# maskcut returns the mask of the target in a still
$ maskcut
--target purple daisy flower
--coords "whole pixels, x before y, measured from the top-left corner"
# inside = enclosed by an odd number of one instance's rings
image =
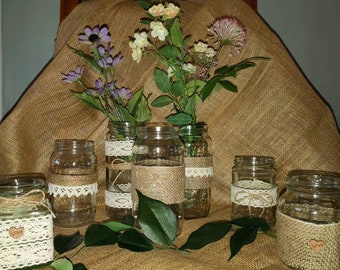
[[[104,57],[98,60],[98,64],[103,68],[108,68],[113,67],[118,64],[118,63],[122,61],[122,57],[120,53],[119,54],[114,57],[113,58],[110,54],[108,57]]]
[[[83,74],[84,68],[83,66],[78,66],[75,71],[72,70],[67,74],[62,73],[63,77],[62,82],[72,83],[79,80]]]
[[[132,92],[127,88],[123,87],[119,89],[115,89],[112,93],[112,97],[119,100],[129,100],[132,96]]]
[[[78,35],[78,39],[80,43],[89,44],[98,44],[102,42],[110,42],[111,37],[107,26],[106,25],[102,25],[101,27],[97,26],[93,27],[93,30],[91,27],[87,26],[84,28],[84,33],[82,33]]]

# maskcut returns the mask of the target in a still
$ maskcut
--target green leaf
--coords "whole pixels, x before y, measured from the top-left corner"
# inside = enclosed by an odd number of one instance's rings
[[[170,46],[165,46],[159,49],[159,54],[164,57],[169,59],[176,58],[180,57],[181,55],[180,51],[177,47],[168,45]]]
[[[127,105],[126,106],[129,112],[133,115],[135,112],[137,108],[137,107],[142,95],[143,95],[143,88],[141,88],[137,91],[136,91],[128,101]]]
[[[171,97],[167,95],[161,95],[159,96],[152,101],[151,105],[154,107],[163,107],[168,105],[172,103],[173,101]]]
[[[135,221],[135,219],[133,215],[127,215],[123,218],[122,223],[132,227],[134,227]]]
[[[238,89],[236,85],[231,82],[227,80],[222,80],[218,81],[218,82],[221,86],[227,90],[231,91],[232,92],[238,92]]]
[[[172,86],[171,93],[176,97],[182,96],[185,92],[185,84],[183,80],[179,80],[175,82],[174,82]]]
[[[171,123],[175,125],[182,125],[189,124],[194,120],[192,116],[188,114],[184,113],[178,113],[176,114],[172,114],[166,117],[166,120]]]
[[[170,30],[170,36],[172,44],[180,48],[182,47],[183,39],[183,35],[181,29],[179,18],[176,18],[173,23]]]
[[[185,92],[187,96],[191,96],[194,92],[200,93],[200,92],[203,88],[205,85],[207,83],[201,80],[196,79],[194,80],[190,80],[186,85],[185,90],[186,90]]]
[[[54,268],[56,270],[73,270],[73,264],[69,260],[65,258],[60,258],[62,259],[58,259],[51,263],[50,266]]]
[[[138,207],[138,221],[145,236],[154,242],[159,244],[163,246],[168,246],[172,245],[177,233],[177,220],[175,215],[169,207],[161,201],[153,199],[143,195],[140,191],[137,190],[139,200]]]
[[[206,83],[201,92],[201,96],[203,102],[205,100],[209,97],[216,85],[219,80],[219,78],[217,77],[213,77]]]
[[[106,222],[102,224],[104,225],[112,230],[112,231],[117,232],[125,231],[133,228],[134,227],[120,222],[112,221],[108,221],[110,222]]]
[[[235,219],[229,222],[231,223],[238,226],[243,227],[252,227],[257,226],[255,227],[260,227],[261,230],[266,231],[270,230],[270,226],[269,225],[266,221],[265,219],[258,217],[244,217],[236,219]]]
[[[112,245],[117,242],[119,233],[115,232],[108,227],[102,224],[94,224],[90,226],[89,226],[85,234],[85,247],[94,246]]]
[[[139,5],[145,10],[148,10],[152,5],[152,3],[148,0],[138,0]]]
[[[132,229],[125,231],[119,238],[118,243],[118,247],[127,249],[131,251],[137,252],[141,252],[150,251],[154,249],[154,246],[152,242],[142,234],[138,232],[138,231],[134,229]]]
[[[185,107],[185,112],[190,115],[195,115],[196,101],[196,95],[191,95],[193,96],[189,97],[188,101]]]
[[[54,239],[54,247],[58,254],[62,254],[63,253],[71,250],[75,248],[80,245],[83,241],[84,240],[84,236],[80,235],[79,231],[78,231],[72,235],[67,235],[69,236],[63,235],[57,235]]]
[[[160,69],[156,68],[155,67],[154,74],[154,79],[155,83],[161,92],[166,93],[167,93],[170,91],[171,87],[171,82],[169,78],[168,77],[167,73]]]
[[[93,108],[99,110],[103,112],[105,112],[105,111],[100,102],[99,98],[96,97],[92,95],[85,92],[81,92],[71,91],[72,94],[76,97],[83,101],[86,105],[88,105]]]
[[[242,247],[255,241],[257,235],[258,227],[256,226],[249,226],[251,227],[247,227],[241,228],[235,231],[235,233],[231,236],[230,241],[230,250],[231,254],[228,260],[229,260],[233,257],[240,251]]]
[[[87,268],[85,267],[86,266],[81,263],[79,263],[74,265],[73,266],[73,270],[87,270]]]
[[[218,222],[213,222],[205,224],[202,226],[197,230],[190,234],[190,235],[186,243],[180,247],[181,250],[188,249],[196,250],[201,248],[209,244],[217,241],[221,239],[229,232],[232,227],[232,226],[229,222],[221,221],[216,221]]]

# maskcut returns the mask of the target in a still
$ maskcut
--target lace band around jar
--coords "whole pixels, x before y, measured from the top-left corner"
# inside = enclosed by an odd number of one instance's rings
[[[132,146],[134,142],[133,140],[121,141],[114,141],[106,140],[105,143],[105,155],[108,156],[113,156],[117,157],[122,156],[131,156],[132,154]]]
[[[188,189],[203,189],[210,188],[212,180],[213,174],[212,158],[211,156],[209,157],[188,157],[184,158],[185,168],[185,173],[186,179],[185,188]]]

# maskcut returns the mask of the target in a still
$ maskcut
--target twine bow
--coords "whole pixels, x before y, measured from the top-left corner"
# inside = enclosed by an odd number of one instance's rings
[[[115,189],[119,192],[123,193],[123,189],[122,191],[119,187],[118,188],[115,184],[118,179],[124,171],[132,169],[131,168],[131,162],[128,162],[123,159],[119,158],[115,158],[111,163],[111,168],[114,170],[118,170],[119,172],[116,176],[111,185],[111,188]],[[118,162],[118,163],[115,162],[119,161]]]

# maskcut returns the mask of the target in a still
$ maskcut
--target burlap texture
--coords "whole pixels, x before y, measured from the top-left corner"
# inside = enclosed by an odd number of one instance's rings
[[[236,15],[246,26],[249,36],[246,47],[241,54],[233,58],[231,64],[247,57],[256,56],[265,56],[271,59],[267,61],[259,61],[256,67],[242,71],[235,82],[240,90],[237,94],[225,91],[216,92],[203,104],[198,107],[198,119],[207,123],[214,148],[214,180],[212,184],[213,208],[211,215],[205,219],[186,221],[184,230],[179,241],[205,221],[230,218],[229,206],[230,200],[231,169],[235,155],[259,155],[274,156],[277,165],[279,186],[282,188],[287,171],[294,169],[311,169],[340,171],[340,139],[335,120],[329,108],[305,78],[279,39],[268,27],[258,15],[241,0],[192,0],[190,1],[178,1],[183,12],[182,19],[185,34],[192,34],[193,41],[205,38],[206,28],[216,18],[225,15]],[[87,24],[91,26],[105,23],[109,26],[116,52],[122,51],[124,61],[117,68],[118,85],[129,87],[135,91],[144,85],[147,93],[157,93],[157,89],[153,82],[153,71],[156,61],[151,58],[143,59],[138,65],[131,59],[128,37],[133,35],[136,29],[143,29],[143,25],[139,24],[140,17],[145,15],[135,0],[89,0],[80,4],[60,26],[56,43],[54,58],[28,89],[14,109],[2,122],[0,128],[0,173],[42,172],[48,175],[49,158],[52,152],[54,139],[65,138],[89,139],[95,141],[95,149],[99,163],[99,184],[98,205],[100,214],[97,219],[103,219],[105,165],[104,142],[107,129],[107,121],[102,114],[85,105],[70,94],[71,85],[62,83],[61,72],[67,72],[83,62],[68,49],[64,44],[79,48],[77,36]],[[175,252],[165,251],[138,254],[110,247],[90,249],[77,258],[93,269],[149,269],[287,269],[277,260],[274,240],[261,235],[258,243],[253,248],[249,247],[229,263],[226,262],[228,251],[228,240],[221,241],[187,256]],[[170,108],[153,109],[153,120],[162,121]],[[92,84],[97,75],[88,69],[85,74]],[[227,51],[219,58],[224,62],[227,58]]]

